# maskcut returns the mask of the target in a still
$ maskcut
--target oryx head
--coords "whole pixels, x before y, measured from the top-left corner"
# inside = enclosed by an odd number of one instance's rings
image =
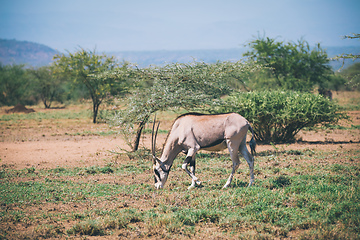
[[[162,161],[158,158],[157,159],[155,149],[156,143],[156,139],[158,130],[160,123],[160,121],[158,124],[156,128],[155,137],[154,134],[156,117],[155,115],[152,132],[152,150],[153,164],[154,178],[155,182],[155,186],[158,190],[159,189],[163,188],[168,177],[170,169],[166,167]]]

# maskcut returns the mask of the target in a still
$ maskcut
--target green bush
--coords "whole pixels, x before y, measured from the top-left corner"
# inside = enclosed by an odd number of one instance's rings
[[[354,64],[341,71],[338,75],[340,77],[341,77],[345,78],[346,83],[345,84],[347,90],[355,90],[359,91],[360,89],[360,63],[358,62],[359,63],[354,63]]]
[[[281,176],[283,175],[276,177],[273,181],[273,183],[274,187],[279,188],[285,187],[291,184],[291,181],[289,177],[285,176]]]
[[[100,222],[99,222],[95,220],[87,220],[89,221],[84,221],[76,224],[70,229],[66,232],[69,234],[70,234],[77,235],[75,234],[94,236],[100,236],[104,235],[104,232],[101,226]]]
[[[214,107],[209,110],[212,113],[236,112],[245,117],[253,125],[256,140],[260,142],[269,143],[291,142],[295,140],[295,135],[302,129],[306,127],[312,127],[318,124],[325,124],[336,123],[341,119],[346,119],[349,117],[344,113],[340,111],[340,107],[335,103],[319,95],[315,95],[310,93],[302,93],[290,91],[264,91],[262,92],[236,93],[219,102]]]

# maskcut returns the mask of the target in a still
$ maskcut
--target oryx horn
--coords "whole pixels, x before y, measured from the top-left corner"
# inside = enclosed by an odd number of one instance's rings
[[[153,163],[156,164],[156,160],[157,161],[161,163],[161,162],[156,156],[156,140],[159,127],[160,123],[160,121],[158,124],[156,128],[155,137],[154,134],[156,119],[156,115],[155,115],[153,123],[152,132],[152,143],[151,141],[152,147]]]

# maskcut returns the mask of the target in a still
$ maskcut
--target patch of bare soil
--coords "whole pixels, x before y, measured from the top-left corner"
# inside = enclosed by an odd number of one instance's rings
[[[13,168],[20,169],[31,167],[41,168],[70,167],[102,165],[106,164],[105,160],[110,158],[114,155],[110,151],[120,152],[125,150],[129,151],[130,148],[121,137],[113,134],[107,135],[95,134],[99,132],[107,132],[111,131],[107,124],[92,124],[90,119],[69,119],[61,120],[19,120],[11,123],[1,122],[0,137],[0,165],[5,164]],[[300,132],[299,137],[300,141],[292,144],[266,145],[257,145],[257,152],[276,149],[289,150],[314,149],[328,151],[342,149],[346,150],[355,149],[360,149],[360,130],[355,128],[348,128],[352,125],[360,125],[360,111],[349,112],[352,122],[345,121],[340,124],[349,129],[344,129],[305,131]],[[142,136],[141,147],[150,148],[150,135]],[[159,127],[169,131],[173,119],[167,119]],[[162,146],[166,138],[166,134],[159,134],[158,139],[158,147]],[[60,109],[46,110],[49,111],[63,111]]]
[[[37,169],[53,169],[59,166],[71,168],[76,167],[103,166],[109,163],[109,158],[118,161],[127,161],[114,155],[111,151],[122,152],[131,149],[120,136],[113,134],[105,134],[117,129],[110,129],[107,124],[92,124],[90,119],[81,119],[56,119],[0,121],[0,165],[7,168],[20,169],[33,167]],[[346,129],[320,129],[312,131],[303,131],[298,135],[300,141],[290,144],[264,145],[258,144],[257,149],[258,153],[269,150],[302,150],[306,149],[324,151],[343,150],[344,153],[336,152],[336,158],[316,159],[310,164],[327,164],[332,161],[357,161],[347,156],[346,151],[360,150],[360,130],[350,126],[360,126],[360,111],[349,112],[352,122],[343,121],[339,124]],[[49,215],[54,215],[73,212],[81,213],[93,211],[94,208],[107,210],[130,208],[135,208],[141,211],[154,208],[154,198],[159,198],[162,192],[154,192],[153,194],[143,195],[135,200],[132,194],[123,193],[113,196],[107,201],[80,201],[65,203],[44,202],[37,205],[18,204],[2,206],[8,210],[19,210],[26,209],[27,214],[31,216],[43,212]],[[65,232],[81,220],[77,219],[70,219],[66,221],[55,221],[48,217],[35,223],[14,223],[4,221],[1,227],[14,239],[21,237],[28,240],[32,235],[39,236],[45,236],[50,229],[43,226],[51,225],[55,227],[51,231]],[[71,181],[117,184],[121,185],[146,183],[152,180],[153,176],[150,169],[143,174],[128,173],[124,178],[109,174],[81,174],[71,177]],[[219,227],[208,223],[196,225],[197,239],[226,238]],[[142,223],[131,223],[137,231],[130,231],[126,229],[117,230],[116,234],[118,238],[139,239],[138,233],[145,228],[151,239],[151,230]],[[286,162],[269,160],[257,164],[288,168],[300,164],[299,156],[291,156]],[[176,116],[159,116],[161,123],[160,129],[169,130]],[[173,172],[168,183],[170,188],[172,183],[184,181],[184,174],[181,170]],[[211,182],[218,182],[225,177],[220,173],[215,176],[202,175],[201,179],[204,184]],[[151,140],[150,134],[146,134],[142,137],[140,147],[150,148]],[[166,140],[166,134],[159,134],[157,144],[159,149]],[[268,177],[265,172],[255,169],[256,178],[262,179]],[[239,170],[237,177],[248,181],[248,172]],[[178,193],[168,196],[169,201],[177,201]],[[231,159],[223,165],[230,170]],[[70,179],[66,176],[59,177],[54,175],[54,179]],[[298,232],[289,233],[290,238],[296,237]],[[112,239],[116,236],[102,236],[103,239]],[[64,109],[50,109],[45,111],[65,111]],[[86,236],[86,239],[97,239],[98,237]],[[159,235],[154,234],[153,239],[160,239]],[[83,195],[79,194],[75,199],[81,199]],[[22,178],[13,181],[27,181]],[[242,170],[246,168],[246,164],[242,164]],[[37,113],[46,110],[36,109]],[[77,240],[84,237],[72,237]],[[187,204],[185,201],[177,204]],[[244,230],[251,231],[244,226]],[[45,181],[43,178],[36,181]],[[235,238],[229,234],[229,238]],[[55,236],[60,236],[56,232]]]

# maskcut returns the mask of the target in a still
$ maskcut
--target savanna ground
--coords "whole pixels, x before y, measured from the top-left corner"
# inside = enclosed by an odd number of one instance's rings
[[[255,186],[247,188],[250,173],[244,159],[229,189],[221,189],[231,171],[231,161],[227,152],[212,153],[200,152],[197,158],[197,175],[202,182],[201,186],[187,191],[191,179],[180,169],[184,156],[180,154],[176,159],[165,188],[161,190],[155,190],[153,184],[152,162],[149,156],[150,138],[149,130],[143,137],[141,143],[142,148],[136,155],[123,151],[130,149],[117,133],[117,129],[106,124],[92,124],[88,105],[69,106],[64,109],[43,110],[40,106],[34,108],[36,112],[27,114],[5,114],[5,106],[0,111],[0,239],[40,239],[47,238],[92,239],[98,238],[113,239],[175,239],[360,239],[360,94],[356,92],[334,93],[334,98],[347,109],[352,122],[343,121],[336,125],[305,130],[300,133],[298,142],[290,144],[268,145],[258,145],[255,161]],[[161,123],[160,130],[169,130],[176,113],[167,112],[158,114]],[[166,136],[166,131],[161,131],[158,138],[159,155]]]

